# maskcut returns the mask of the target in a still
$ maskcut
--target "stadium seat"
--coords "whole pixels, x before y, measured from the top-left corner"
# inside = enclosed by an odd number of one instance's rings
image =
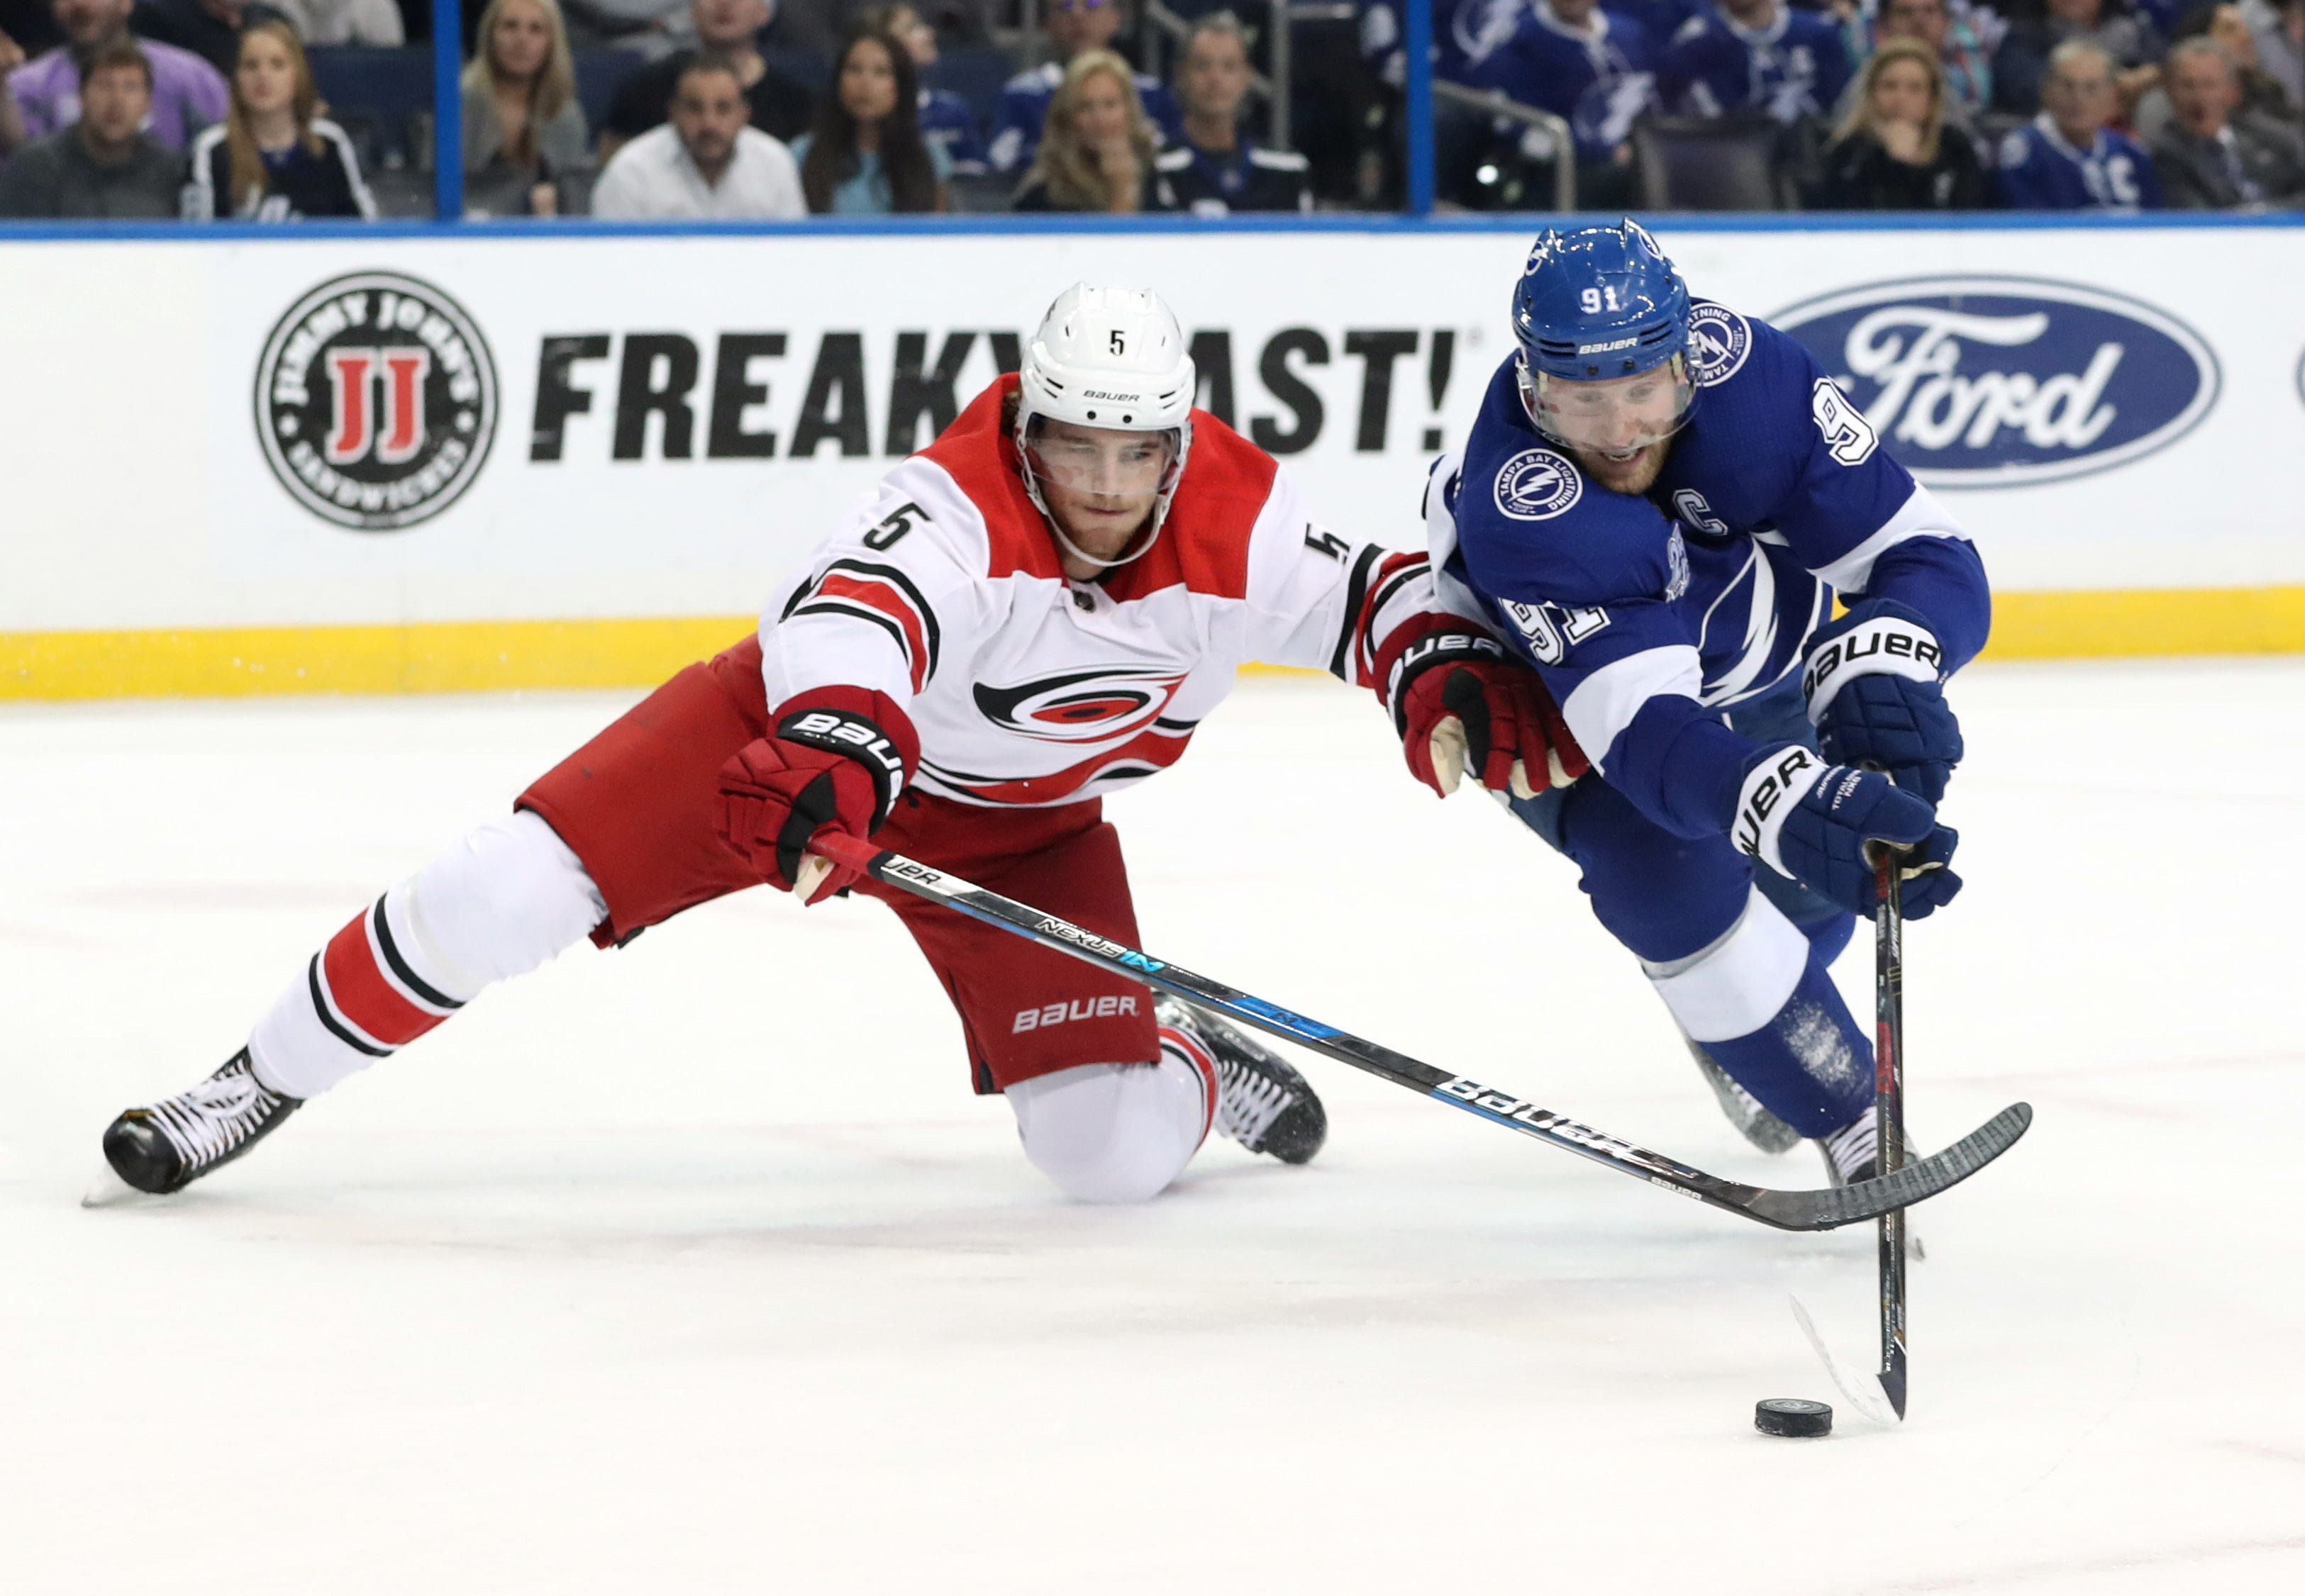
[[[308,52],[319,93],[329,116],[346,129],[363,160],[379,167],[396,158],[411,166],[429,166],[429,157],[413,149],[413,122],[421,114],[427,128],[433,107],[433,58],[430,47],[391,48],[337,47],[314,48]]]
[[[921,74],[924,87],[953,92],[965,101],[982,127],[992,127],[1000,109],[1003,87],[1017,69],[1010,52],[989,47],[943,50],[938,61]]]
[[[1782,127],[1765,118],[1646,117],[1635,125],[1633,139],[1640,207],[1645,209],[1774,211],[1794,208],[1789,184],[1780,174],[1779,161],[1784,137]]]

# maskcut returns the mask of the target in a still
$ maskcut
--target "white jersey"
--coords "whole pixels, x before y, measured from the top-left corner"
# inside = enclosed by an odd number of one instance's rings
[[[835,684],[877,690],[906,708],[921,743],[917,789],[969,804],[1040,807],[1099,797],[1176,762],[1198,724],[1229,691],[1238,666],[1250,660],[1316,668],[1368,686],[1387,637],[1435,609],[1426,556],[1351,543],[1314,523],[1275,461],[1213,417],[1195,410],[1187,467],[1157,541],[1144,556],[1097,582],[1068,582],[1043,517],[1025,490],[1002,417],[1016,378],[1007,376],[980,395],[933,445],[889,471],[874,502],[779,588],[761,619],[762,670],[770,712],[799,694]]]

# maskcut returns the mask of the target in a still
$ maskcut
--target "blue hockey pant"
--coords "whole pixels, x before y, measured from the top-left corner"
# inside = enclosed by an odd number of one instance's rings
[[[1513,813],[1545,841],[1576,862],[1596,918],[1636,956],[1685,1034],[1762,1105],[1805,1136],[1820,1136],[1850,1124],[1873,1102],[1873,1049],[1827,974],[1829,965],[1852,935],[1856,918],[1807,887],[1737,853],[1724,836],[1693,840],[1675,836],[1643,816],[1595,772],[1568,787],[1510,803]],[[1759,743],[1795,740],[1816,747],[1795,678],[1726,714],[1731,727]]]

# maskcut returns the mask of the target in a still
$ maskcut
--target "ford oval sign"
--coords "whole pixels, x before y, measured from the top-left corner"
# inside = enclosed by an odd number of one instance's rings
[[[1975,276],[1917,279],[1875,284],[1801,302],[1769,318],[1804,344],[1850,394],[1894,456],[1925,483],[1941,487],[2005,487],[2057,480],[2110,468],[2163,448],[2196,426],[2216,401],[2221,382],[2216,358],[2193,330],[2150,306],[2094,288],[2013,277]]]

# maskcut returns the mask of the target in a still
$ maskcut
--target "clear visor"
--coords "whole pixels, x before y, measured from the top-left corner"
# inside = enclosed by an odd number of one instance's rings
[[[1025,443],[1033,471],[1042,484],[1072,494],[1087,495],[1117,506],[1123,502],[1150,504],[1173,486],[1182,443],[1179,430],[1135,431],[1078,425],[1035,416],[1028,424]]]
[[[1677,355],[1668,362],[1637,375],[1598,380],[1569,379],[1521,368],[1520,383],[1523,398],[1533,421],[1548,437],[1574,448],[1622,458],[1671,437],[1684,423],[1695,390],[1684,361]]]

